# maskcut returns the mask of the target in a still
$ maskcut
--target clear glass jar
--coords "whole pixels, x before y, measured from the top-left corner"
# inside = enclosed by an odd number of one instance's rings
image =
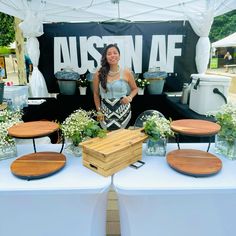
[[[80,148],[77,144],[77,146],[72,143],[68,143],[70,144],[66,144],[65,151],[65,153],[67,153],[77,157],[82,156],[82,151],[81,146]]]
[[[229,141],[222,137],[223,136],[217,135],[216,134],[215,141],[215,152],[223,155],[227,158],[231,160],[236,160],[236,139],[233,141]]]
[[[8,145],[0,146],[0,160],[2,160],[15,157],[17,156],[17,151],[16,144],[12,144]]]
[[[164,156],[166,155],[166,151],[167,141],[166,139],[160,139],[157,141],[153,141],[149,139],[147,140],[146,153],[147,155],[160,156]]]

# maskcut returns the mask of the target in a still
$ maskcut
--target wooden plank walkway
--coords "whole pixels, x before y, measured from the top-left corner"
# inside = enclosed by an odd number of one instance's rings
[[[114,190],[110,190],[108,194],[108,202],[107,213],[107,217],[106,232],[107,236],[120,236],[120,224],[119,217],[118,202],[117,195],[115,191]]]

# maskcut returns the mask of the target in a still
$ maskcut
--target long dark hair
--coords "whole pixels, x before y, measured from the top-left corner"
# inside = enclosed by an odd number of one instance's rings
[[[117,49],[117,50],[120,55],[120,51],[117,45],[115,44],[109,44],[104,50],[102,54],[101,63],[101,68],[99,70],[99,75],[98,73],[99,80],[101,83],[102,88],[105,90],[107,90],[107,76],[109,72],[110,68],[109,62],[108,64],[106,57],[108,49],[113,47]]]

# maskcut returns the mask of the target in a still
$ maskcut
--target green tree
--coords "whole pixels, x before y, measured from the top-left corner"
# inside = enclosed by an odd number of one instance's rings
[[[9,46],[10,43],[14,42],[15,38],[14,21],[14,17],[0,12],[0,46]]]
[[[211,42],[214,42],[223,38],[235,32],[236,28],[236,10],[234,10],[232,11],[227,13],[223,15],[216,17],[215,18],[210,32],[209,37]]]

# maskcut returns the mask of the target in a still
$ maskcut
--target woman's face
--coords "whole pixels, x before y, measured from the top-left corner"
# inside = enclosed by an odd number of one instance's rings
[[[118,64],[119,60],[120,60],[120,56],[118,50],[114,47],[112,47],[108,49],[106,54],[106,58],[109,65],[114,65]]]

